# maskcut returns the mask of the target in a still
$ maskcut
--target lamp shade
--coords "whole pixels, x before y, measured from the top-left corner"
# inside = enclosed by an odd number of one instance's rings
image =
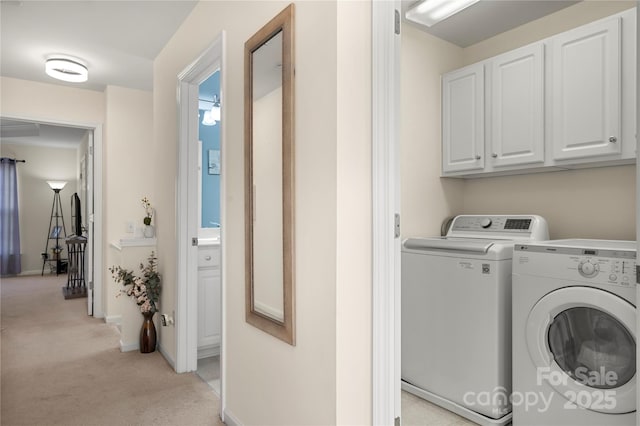
[[[47,183],[53,191],[54,190],[60,190],[64,188],[67,182],[65,181],[47,181]]]

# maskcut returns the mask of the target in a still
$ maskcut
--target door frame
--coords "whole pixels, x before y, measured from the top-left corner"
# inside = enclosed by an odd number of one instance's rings
[[[638,139],[636,136],[636,247],[637,253],[640,253],[640,170],[638,166],[640,163],[640,150],[638,150]],[[636,31],[636,133],[640,120],[640,31]],[[638,312],[638,301],[640,301],[640,272],[636,264],[636,334],[640,327],[640,315]],[[640,417],[637,410],[640,405],[640,379],[636,383],[636,425],[640,426]],[[640,346],[636,343],[636,373],[640,368]],[[640,5],[636,5],[636,20],[640,24]]]
[[[92,287],[90,282],[86,283],[88,294],[88,314],[96,318],[104,318],[103,301],[103,276],[102,272],[104,259],[103,254],[103,190],[103,124],[77,121],[56,120],[34,116],[26,116],[6,114],[0,114],[3,118],[34,122],[43,124],[79,128],[92,132],[93,137],[88,140],[91,147],[91,139],[93,139],[92,165],[87,167],[88,173],[87,179],[92,182],[93,191],[89,191],[89,198],[93,204],[93,217],[86,218],[88,224],[93,223],[93,239],[86,247],[88,259],[93,259],[93,267],[92,274],[94,281]],[[92,306],[89,305],[92,300]]]
[[[397,0],[372,2],[372,27],[373,91],[372,96],[373,140],[372,173],[374,198],[373,203],[373,300],[372,309],[373,329],[372,376],[372,424],[377,425],[391,425],[400,414],[400,340],[400,269],[388,271],[397,264],[393,259],[399,256],[399,251],[393,251],[394,244],[386,235],[394,202],[392,196],[399,181],[399,168],[394,169],[396,162],[390,158],[386,161],[380,156],[387,152],[396,152],[399,144],[398,128],[399,106],[399,76],[400,72],[399,49],[400,36],[394,41],[391,35],[394,19],[402,20],[398,14],[401,10]],[[640,168],[636,168],[636,231],[637,249],[640,254]],[[640,72],[636,72],[636,121],[640,124]],[[640,30],[637,34],[637,70],[640,71]],[[640,272],[636,278],[636,298],[640,302]],[[636,369],[640,371],[640,346],[636,345]],[[638,381],[636,391],[636,404],[640,408],[640,381]],[[384,103],[387,96],[397,102],[393,105]],[[636,315],[636,329],[640,331],[640,315]],[[636,149],[637,155],[636,164],[640,164],[640,150]],[[640,23],[640,7],[636,7],[637,18]],[[636,416],[636,425],[640,426],[640,416]],[[395,291],[390,291],[388,287],[393,287]],[[397,341],[397,347],[391,346]]]
[[[178,250],[177,262],[176,311],[176,353],[175,368],[177,373],[197,371],[198,288],[192,283],[197,283],[198,264],[197,246],[192,245],[192,239],[198,236],[197,168],[188,166],[196,164],[198,156],[198,93],[199,85],[218,69],[220,70],[220,98],[223,103],[226,89],[225,50],[226,36],[223,30],[208,47],[188,66],[179,74],[177,80],[179,121],[177,207],[176,222]],[[225,350],[225,325],[226,275],[224,266],[225,250],[226,245],[224,228],[220,228],[221,253],[221,325],[220,370],[221,384],[220,393],[220,415],[224,422],[225,398],[225,372],[224,368]],[[223,107],[221,111],[220,133],[221,170],[220,179],[220,199],[222,203],[225,198],[225,175],[226,165],[225,158],[226,136]],[[225,224],[225,209],[221,208],[221,224]]]
[[[392,425],[401,414],[400,361],[400,241],[398,228],[400,215],[399,164],[400,22],[400,0],[372,1],[372,128],[372,178],[373,248],[372,317],[373,325],[372,360],[372,424],[377,425]]]

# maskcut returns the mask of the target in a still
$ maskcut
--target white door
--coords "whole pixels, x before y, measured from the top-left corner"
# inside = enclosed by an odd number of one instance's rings
[[[443,107],[442,116],[443,160],[442,169],[443,173],[469,170],[484,169],[484,157],[485,136],[484,123],[484,66],[481,62],[443,75],[442,88],[442,99]]]
[[[640,253],[640,211],[636,206],[636,249],[637,253]],[[636,198],[640,200],[640,169],[636,167]],[[636,301],[640,301],[640,274],[636,273]],[[640,73],[636,73],[636,99],[640,101]],[[636,32],[637,41],[636,48],[636,57],[639,63],[640,61],[640,32]],[[636,407],[640,407],[640,381],[638,381],[636,385]],[[640,330],[640,316],[636,308],[636,330]],[[640,108],[636,108],[636,127],[638,122],[640,122]],[[640,151],[636,149],[636,160],[636,164],[640,164]],[[637,22],[640,22],[640,8],[636,7],[636,12]],[[636,371],[640,366],[640,357],[636,357]],[[640,416],[636,414],[636,425],[640,426]],[[637,149],[637,137],[636,139],[636,147]]]
[[[372,423],[378,425],[399,424],[401,411],[400,354],[400,237],[399,220],[400,206],[399,175],[399,138],[400,52],[400,0],[372,2],[373,56],[372,61],[373,99],[372,128],[373,218],[373,277],[372,318],[373,322],[372,367]]]
[[[88,150],[82,173],[83,179],[82,185],[84,200],[83,213],[85,218],[85,225],[87,228],[87,246],[85,247],[86,265],[87,306],[87,311],[90,316],[94,314],[94,246],[94,217],[94,186],[93,182],[94,174],[94,153],[94,139],[93,130],[89,130]]]
[[[199,152],[198,143],[198,97],[199,85],[220,68],[220,93],[222,103],[224,99],[226,71],[224,66],[225,36],[224,30],[207,49],[188,67],[178,75],[178,99],[180,134],[178,160],[178,190],[177,233],[178,239],[176,333],[176,372],[196,371],[197,367],[198,327],[198,286],[192,283],[197,283],[198,273],[197,231],[198,227],[198,177],[197,168]],[[221,265],[220,272],[221,281],[220,296],[222,301],[219,320],[221,325],[220,364],[221,387],[220,392],[220,416],[224,423],[226,385],[224,332],[225,326],[225,272]],[[225,145],[226,133],[224,126],[221,126],[221,171],[225,168],[223,150]],[[221,229],[221,259],[224,259],[225,241],[224,231]],[[225,200],[224,191],[224,176],[221,172],[221,200]],[[224,223],[224,209],[221,205],[221,223]]]
[[[577,28],[554,37],[552,43],[552,82],[553,86],[552,111],[552,140],[554,148],[554,159],[562,160],[616,154],[621,153],[621,121],[620,117],[621,101],[621,18],[614,18]]]
[[[496,57],[491,62],[492,84],[490,101],[492,106],[491,123],[491,157],[488,161],[495,167],[544,162],[544,44],[540,42]]]

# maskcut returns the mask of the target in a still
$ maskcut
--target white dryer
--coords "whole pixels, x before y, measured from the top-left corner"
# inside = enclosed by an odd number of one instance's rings
[[[511,291],[512,255],[515,242],[548,239],[547,222],[541,217],[533,215],[509,216],[456,216],[445,237],[405,239],[402,246],[401,347],[401,372],[403,389],[481,424],[488,425],[500,425],[508,423],[511,417],[511,408],[508,399],[511,389]]]
[[[536,425],[636,425],[636,383],[635,242],[626,241],[579,240],[559,240],[550,242],[516,245],[513,260],[513,426]]]

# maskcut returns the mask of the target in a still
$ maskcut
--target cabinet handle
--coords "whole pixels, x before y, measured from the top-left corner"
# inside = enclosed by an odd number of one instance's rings
[[[495,158],[499,157],[498,156],[498,154],[496,153],[492,153],[492,157]]]
[[[206,257],[205,255],[205,260],[208,261],[212,260],[211,259],[211,256],[207,255]]]
[[[476,160],[480,160],[481,158],[481,156],[480,155],[476,155],[475,158]]]
[[[617,138],[614,136],[610,136],[609,138],[609,142],[611,143],[615,143],[617,142]]]

